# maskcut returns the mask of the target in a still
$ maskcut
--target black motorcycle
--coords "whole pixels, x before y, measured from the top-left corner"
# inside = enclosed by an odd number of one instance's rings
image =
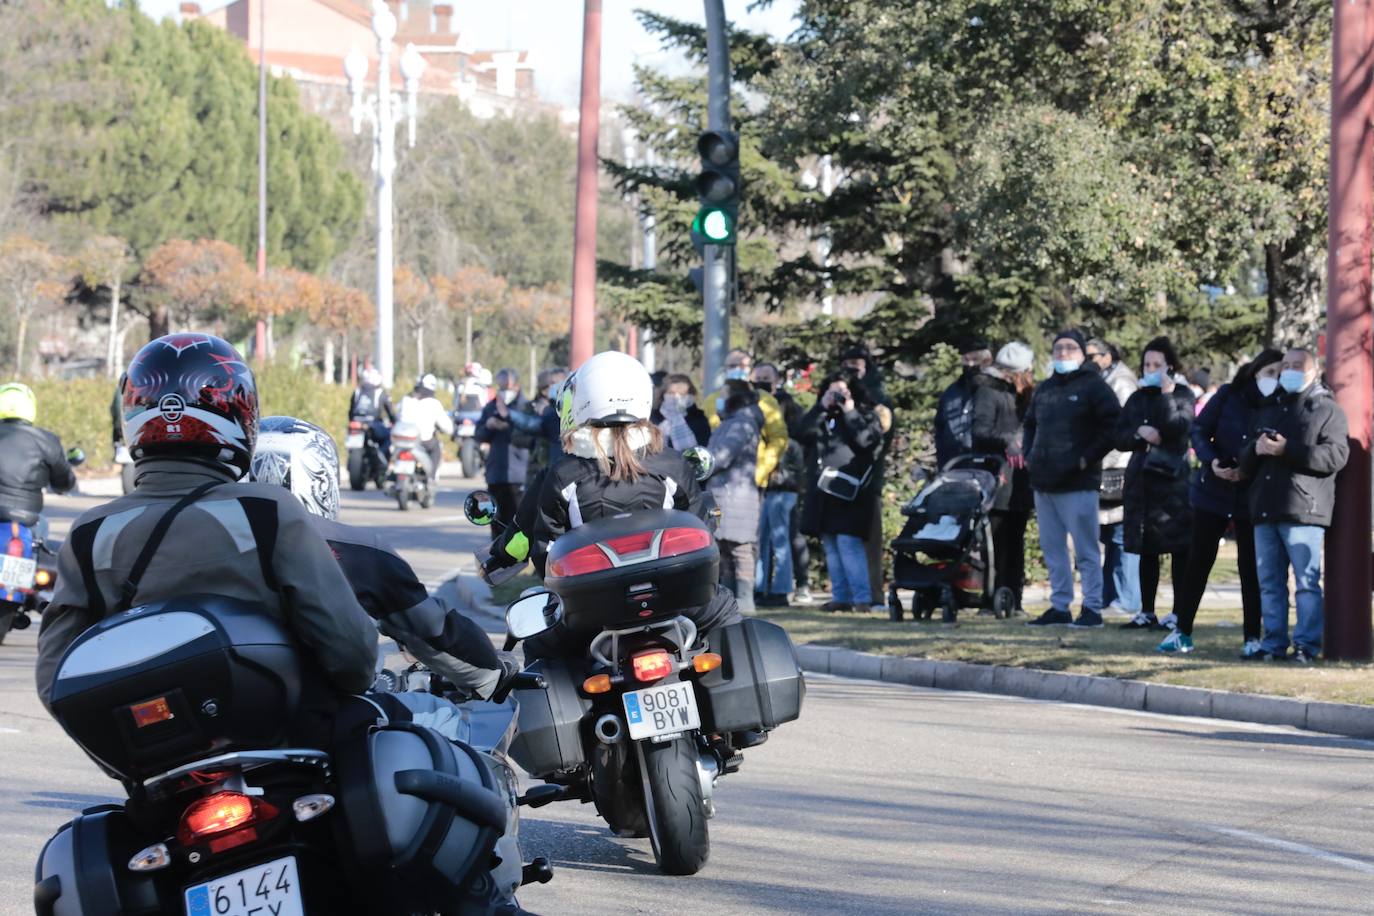
[[[476,744],[483,733],[498,753],[512,726],[513,707],[492,707],[484,725],[470,728],[471,742],[453,741],[410,723],[380,724],[378,707],[361,698],[335,699],[285,629],[259,607],[215,596],[197,596],[140,607],[97,624],[72,643],[59,665],[50,696],[53,714],[64,729],[106,773],[124,783],[128,803],[90,807],[52,836],[41,852],[36,870],[35,909],[40,914],[184,914],[188,916],[302,916],[306,913],[429,914],[518,913],[510,894],[522,880],[546,880],[547,863],[523,867],[501,842],[516,822],[513,781]],[[328,737],[320,732],[348,720],[350,704],[362,703],[360,726]]]
[[[380,489],[384,488],[387,469],[387,460],[375,435],[372,423],[365,420],[354,419],[349,421],[348,433],[345,442],[347,453],[347,468],[350,488],[354,491],[363,491],[370,480]]]
[[[666,874],[687,875],[699,872],[709,857],[708,820],[715,814],[714,791],[718,778],[740,768],[744,750],[768,731],[799,716],[806,688],[794,648],[783,628],[752,617],[702,636],[682,611],[709,603],[715,593],[720,555],[710,527],[694,514],[672,510],[651,510],[588,522],[557,539],[548,550],[544,590],[522,597],[507,608],[508,646],[559,626],[569,645],[590,635],[588,648],[570,657],[536,659],[525,669],[544,678],[546,691],[516,691],[521,716],[512,755],[521,766],[550,785],[528,793],[542,796],[535,804],[563,799],[590,801],[616,834],[650,838],[656,862]],[[492,513],[478,510],[469,515],[479,524]],[[489,497],[480,493],[467,505],[483,506]]]

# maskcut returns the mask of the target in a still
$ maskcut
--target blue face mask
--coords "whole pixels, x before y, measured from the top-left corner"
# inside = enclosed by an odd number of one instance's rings
[[[1076,371],[1080,368],[1082,364],[1081,360],[1073,359],[1066,359],[1064,360],[1053,360],[1053,366],[1054,372],[1061,374],[1068,374]]]
[[[1141,387],[1147,387],[1158,388],[1162,386],[1163,376],[1162,371],[1155,371],[1147,374],[1141,378],[1139,383]]]
[[[1299,370],[1287,369],[1281,372],[1279,378],[1279,385],[1286,391],[1290,393],[1296,393],[1302,390],[1306,385],[1306,377],[1305,373]]]
[[[715,402],[717,416],[723,415],[725,410],[726,400],[724,397],[718,397]]]
[[[747,380],[749,375],[749,371],[741,367],[727,369],[725,376],[726,380]]]

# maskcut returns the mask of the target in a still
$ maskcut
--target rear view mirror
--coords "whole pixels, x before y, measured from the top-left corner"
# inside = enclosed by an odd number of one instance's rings
[[[78,447],[73,447],[67,451],[66,457],[69,464],[73,466],[77,466],[82,464],[86,461],[85,451]]]
[[[514,639],[526,639],[543,632],[556,625],[561,618],[561,607],[556,596],[549,592],[541,591],[518,599],[509,605],[506,612],[507,631]]]
[[[477,490],[468,494],[464,502],[464,513],[467,519],[475,525],[484,526],[492,525],[495,521],[497,508],[493,497],[489,492],[482,490]]]
[[[705,481],[712,473],[714,469],[714,459],[711,453],[705,447],[695,446],[686,450],[683,455],[693,470],[695,478],[699,481]]]

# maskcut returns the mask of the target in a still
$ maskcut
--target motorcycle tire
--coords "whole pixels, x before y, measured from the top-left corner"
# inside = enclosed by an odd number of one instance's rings
[[[688,737],[657,744],[646,741],[638,745],[644,770],[645,796],[652,848],[658,865],[665,874],[684,876],[698,873],[709,857],[709,836],[707,818],[698,768],[696,743]]]
[[[132,464],[126,464],[121,466],[121,482],[123,495],[127,495],[134,491],[135,487],[135,466]]]
[[[639,775],[627,758],[627,746],[624,742],[614,745],[604,745],[597,741],[593,754],[591,770],[591,789],[595,808],[614,834],[623,837],[642,838],[650,836]]]
[[[405,478],[398,478],[395,485],[395,493],[398,509],[401,511],[408,511],[410,500],[410,484]]]
[[[347,463],[347,469],[350,489],[356,492],[364,490],[367,480],[365,473],[365,456],[362,449],[353,449],[348,452]]]
[[[0,602],[0,645],[2,645],[6,636],[10,630],[13,621],[17,612],[17,606],[11,602]]]
[[[436,498],[436,494],[432,484],[426,480],[426,484],[418,498],[418,501],[422,509],[430,509],[434,504]]]
[[[470,438],[464,438],[460,446],[460,461],[464,478],[475,478],[480,470],[480,454],[475,442]]]

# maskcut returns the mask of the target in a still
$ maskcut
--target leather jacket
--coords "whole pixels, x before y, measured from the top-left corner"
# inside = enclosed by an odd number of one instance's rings
[[[53,433],[18,419],[0,421],[0,518],[11,519],[26,525],[36,525],[44,505],[43,490],[50,487],[59,492],[67,492],[75,486],[76,479],[59,438]]]

